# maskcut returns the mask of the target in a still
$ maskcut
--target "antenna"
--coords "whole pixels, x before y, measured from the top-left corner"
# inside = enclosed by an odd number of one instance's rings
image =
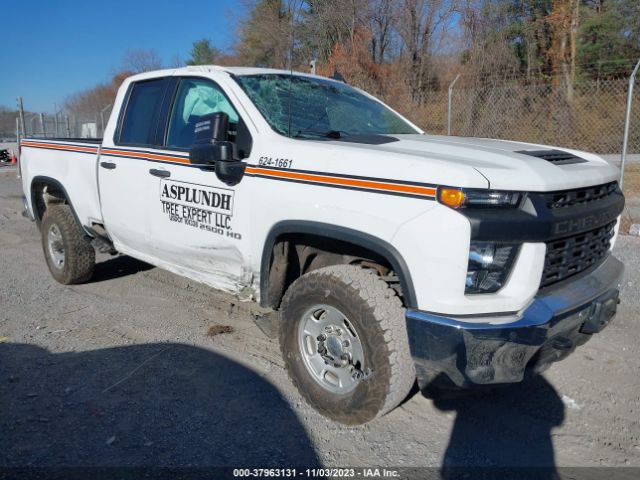
[[[291,18],[290,19],[290,37],[289,62],[289,70],[288,93],[288,137],[291,138],[291,114],[292,92],[291,92],[293,72],[293,58],[295,38],[294,35],[295,20],[296,10],[296,0],[294,0],[292,4],[291,2],[288,3],[290,11]]]

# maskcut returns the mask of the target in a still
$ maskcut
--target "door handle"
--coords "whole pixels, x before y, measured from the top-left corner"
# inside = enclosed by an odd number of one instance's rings
[[[154,169],[150,169],[149,172],[151,175],[162,178],[166,178],[171,176],[171,172],[166,170]]]
[[[117,165],[115,163],[109,162],[101,162],[100,165],[102,168],[109,169],[115,169]]]

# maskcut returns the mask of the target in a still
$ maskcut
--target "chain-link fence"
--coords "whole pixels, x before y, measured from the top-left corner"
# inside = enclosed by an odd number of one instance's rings
[[[453,100],[452,133],[457,135],[500,138],[567,147],[604,154],[612,154],[608,158],[615,163],[619,161],[623,143],[623,137],[628,88],[628,80],[610,80],[598,82],[579,83],[570,92],[566,87],[547,85],[520,86],[510,85],[456,91]],[[631,224],[640,223],[640,156],[632,154],[640,154],[640,94],[635,92],[630,125],[628,148],[629,157],[625,166],[624,191],[627,201],[622,230],[626,232]]]
[[[590,151],[602,154],[620,154],[622,146],[627,89],[627,79],[584,82],[577,84],[570,93],[565,86],[544,85],[525,85],[517,83],[496,84],[478,87],[457,87],[453,90],[451,123],[453,135],[504,139],[545,144]],[[25,136],[75,138],[95,138],[103,136],[112,108],[110,104],[101,111],[78,114],[62,112],[55,115],[25,113]],[[385,100],[410,118],[429,133],[446,135],[448,99],[446,88],[427,91],[422,94],[423,102],[419,105],[404,95],[387,95]],[[632,154],[640,154],[640,88],[635,91],[628,151]]]
[[[458,136],[495,138],[543,144],[589,151],[604,155],[614,164],[619,165],[622,148],[628,88],[628,79],[579,82],[570,91],[566,86],[550,84],[533,85],[512,82],[471,87],[462,85],[453,89],[452,102],[451,133]],[[627,162],[625,166],[624,187],[628,207],[625,213],[623,229],[634,223],[640,223],[640,87],[634,90],[631,112]],[[384,99],[429,133],[446,135],[448,118],[448,92],[445,88],[426,92],[420,105],[408,99],[406,95],[388,96]]]
[[[570,91],[564,86],[542,85],[506,85],[454,90],[452,124],[452,133],[456,135],[510,139],[579,149],[604,154],[620,153],[623,141],[624,118],[628,85],[627,80],[607,80],[609,81],[579,83]],[[640,153],[640,109],[636,108],[631,124],[632,128],[629,140],[629,152]]]
[[[527,85],[520,83],[497,84],[475,87],[454,87],[452,100],[452,135],[471,137],[497,138],[586,150],[601,154],[620,154],[622,145],[628,82],[622,79],[578,83],[570,92],[563,86],[549,84]],[[429,133],[447,134],[448,97],[446,88],[424,92],[423,101],[419,106],[403,95],[388,95],[385,99]],[[635,95],[629,142],[629,153],[640,153],[640,93],[637,89]]]
[[[622,148],[628,83],[626,79],[615,80],[583,81],[568,89],[566,85],[548,83],[535,85],[518,82],[507,82],[471,87],[461,82],[453,89],[451,125],[453,135],[505,139],[544,144],[590,151],[609,155],[614,163],[618,161]],[[95,138],[103,136],[112,108],[110,104],[101,110],[82,114],[62,112],[55,115],[25,113],[25,136],[76,138]],[[446,135],[448,116],[448,92],[446,88],[434,89],[421,93],[421,102],[414,101],[405,92],[385,95],[384,100],[404,114],[429,133]],[[629,160],[625,168],[624,190],[630,206],[637,204],[638,215],[631,215],[630,223],[640,223],[640,87],[634,93],[628,145]]]
[[[25,131],[22,135],[28,137],[57,138],[99,138],[103,136],[112,108],[111,104],[98,112],[82,113],[76,114],[72,113],[62,112],[56,114],[34,113],[24,113],[24,127]]]

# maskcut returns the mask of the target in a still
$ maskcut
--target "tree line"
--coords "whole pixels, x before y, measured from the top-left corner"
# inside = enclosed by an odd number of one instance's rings
[[[329,76],[339,73],[347,82],[386,98],[400,98],[411,104],[423,104],[429,92],[445,89],[457,74],[461,75],[460,86],[479,86],[511,81],[563,85],[569,99],[576,85],[586,81],[627,77],[640,55],[640,1],[634,0],[245,0],[245,14],[239,24],[235,43],[229,50],[222,50],[205,38],[195,41],[186,61],[176,58],[167,67],[204,64],[243,65],[309,71],[313,63],[318,74]],[[132,50],[126,54],[119,69],[110,81],[66,98],[65,107],[73,114],[94,114],[112,102],[119,85],[130,74],[160,68],[164,65],[154,50]]]
[[[528,82],[560,82],[570,90],[579,81],[627,76],[640,55],[640,2],[636,0],[310,0],[306,1],[260,0],[253,3],[241,28],[236,53],[239,63],[280,68],[300,67],[315,59],[321,74],[331,74],[336,69],[349,81],[379,93],[387,92],[391,86],[404,88],[414,101],[421,101],[425,91],[441,87],[459,73],[470,83],[502,82],[506,79],[516,78]]]

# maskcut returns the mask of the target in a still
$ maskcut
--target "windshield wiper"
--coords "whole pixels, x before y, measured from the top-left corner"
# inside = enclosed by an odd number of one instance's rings
[[[337,130],[331,130],[323,131],[315,130],[303,129],[297,131],[297,133],[292,137],[297,138],[302,138],[305,136],[316,136],[325,138],[336,139],[340,139],[344,135],[350,135],[346,132]]]

